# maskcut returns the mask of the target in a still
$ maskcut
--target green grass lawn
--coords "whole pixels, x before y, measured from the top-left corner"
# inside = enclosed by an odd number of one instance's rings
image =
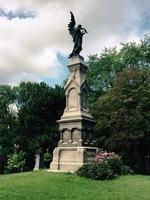
[[[37,172],[32,172],[0,176],[0,200],[150,200],[150,176],[132,175],[134,176],[125,176],[119,177],[113,180],[103,181],[95,181],[80,177],[74,174],[70,174],[68,173],[64,174],[58,173],[52,173],[45,171],[35,171]]]

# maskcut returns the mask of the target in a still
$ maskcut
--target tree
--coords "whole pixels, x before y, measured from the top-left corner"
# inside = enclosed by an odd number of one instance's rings
[[[10,105],[14,102],[15,96],[15,95],[12,90],[10,86],[4,85],[0,85],[0,142],[1,152],[4,152],[0,154],[4,155],[3,156],[7,155],[8,152],[12,151],[13,147],[14,136],[16,133],[17,129],[16,124],[17,126],[17,121],[16,116],[15,116],[11,113],[9,109],[9,105]]]
[[[50,148],[51,153],[57,144],[59,137],[58,125],[56,121],[60,118],[64,109],[65,103],[65,99],[64,92],[63,88],[59,86],[55,86],[55,89],[49,86],[44,83],[40,83],[22,82],[19,86],[14,88],[17,98],[17,105],[19,109],[18,115],[19,127],[19,133],[20,133],[18,138],[16,138],[16,143],[18,143],[23,151],[27,152],[28,156],[27,161],[27,165],[33,167],[34,163],[34,155],[37,149],[42,149],[45,153],[47,148]]]
[[[49,86],[44,83],[40,83],[22,82],[19,86],[12,88],[10,86],[2,85],[0,87],[0,161],[5,160],[6,162],[8,155],[13,154],[15,145],[19,146],[18,147],[18,151],[26,152],[26,168],[28,169],[34,167],[34,157],[36,150],[42,149],[44,154],[48,148],[51,153],[57,144],[59,139],[59,134],[57,121],[61,116],[63,112],[65,104],[65,97],[63,88],[57,85],[53,88]],[[17,113],[14,112],[14,106],[18,107]],[[0,170],[2,173],[4,166],[4,161]]]
[[[17,121],[17,117],[10,111],[9,106],[14,102],[15,96],[13,92],[11,87],[7,85],[0,85],[0,173],[3,173],[4,167],[4,166],[6,163],[6,161],[7,155],[13,152],[14,144],[14,139],[17,134],[17,125],[18,125]]]
[[[96,55],[93,55],[89,56],[89,60],[87,61],[88,71],[87,78],[89,85],[91,89],[91,97],[90,99],[91,103],[96,101],[97,98],[101,95],[107,92],[108,89],[112,87],[112,82],[115,77],[116,77],[117,73],[123,70],[132,66],[132,67],[145,68],[149,68],[150,66],[150,36],[146,35],[143,40],[142,40],[138,43],[132,42],[121,44],[121,48],[117,51],[116,47],[112,48],[109,49],[105,48],[100,56]]]
[[[96,102],[93,107],[93,114],[97,122],[96,128],[98,143],[99,147],[102,147],[108,150],[114,151],[121,154],[126,160],[130,161],[130,165],[136,169],[136,170],[140,170],[144,169],[144,157],[150,153],[150,112],[149,110],[150,106],[150,69],[140,69],[136,67],[131,67],[124,70],[117,75],[115,79],[112,83],[112,88],[109,89],[107,93],[98,98]]]

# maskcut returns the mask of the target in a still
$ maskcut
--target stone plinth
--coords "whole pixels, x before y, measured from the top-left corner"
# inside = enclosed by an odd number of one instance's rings
[[[68,171],[72,172],[77,171],[77,169],[85,164],[89,164],[92,160],[95,155],[95,153],[98,149],[99,148],[89,147],[56,147],[53,153],[53,161],[50,167],[50,170],[53,171]]]
[[[75,171],[84,164],[88,163],[92,160],[95,155],[96,151],[98,150],[95,146],[95,142],[93,138],[93,130],[95,122],[89,111],[88,98],[89,100],[89,89],[86,80],[86,74],[87,68],[84,63],[83,57],[79,56],[71,58],[68,67],[70,74],[67,82],[65,86],[66,103],[66,107],[62,116],[60,120],[58,120],[59,126],[60,136],[60,140],[57,147],[54,151],[53,156],[53,160],[50,167],[50,170],[71,171]]]

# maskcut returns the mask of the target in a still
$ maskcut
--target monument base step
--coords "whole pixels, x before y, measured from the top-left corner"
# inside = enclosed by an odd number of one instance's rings
[[[81,166],[88,164],[92,161],[95,156],[95,155],[98,150],[98,148],[94,147],[58,147],[54,149],[53,156],[53,160],[51,164],[50,165],[50,171],[70,172],[74,172],[78,170]]]

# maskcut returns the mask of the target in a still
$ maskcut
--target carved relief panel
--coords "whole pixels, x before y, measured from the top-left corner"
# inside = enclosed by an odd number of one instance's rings
[[[70,133],[68,129],[65,129],[62,133],[62,138],[63,142],[68,142],[69,140]]]
[[[77,110],[78,108],[78,94],[76,88],[73,88],[69,90],[68,95],[68,109],[71,110]]]
[[[76,128],[77,129],[73,129],[72,134],[72,138],[73,142],[78,142],[78,141],[81,137],[81,131],[80,130]]]
[[[82,95],[81,104],[83,109],[88,110],[88,97],[87,90],[85,89],[82,90]]]

